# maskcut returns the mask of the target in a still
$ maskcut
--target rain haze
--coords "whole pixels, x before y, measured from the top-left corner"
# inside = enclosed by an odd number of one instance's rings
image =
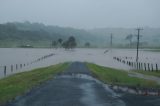
[[[160,13],[159,15],[160,5],[159,7],[160,1],[158,0],[0,0],[0,23],[10,22],[17,21],[23,22],[24,21],[36,22],[43,23],[49,25],[55,25],[68,27],[81,28],[86,28],[88,29],[93,28],[114,27],[134,28],[138,26],[159,27],[160,27]]]
[[[160,0],[0,0],[0,106],[160,106],[160,11]]]

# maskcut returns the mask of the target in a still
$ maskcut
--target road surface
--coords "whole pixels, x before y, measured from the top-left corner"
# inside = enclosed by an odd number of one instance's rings
[[[75,62],[71,64],[71,65],[68,69],[58,75],[51,80],[41,85],[37,88],[35,88],[28,93],[18,98],[12,102],[6,105],[9,106],[160,106],[160,98],[147,96],[147,97],[143,96],[139,96],[121,93],[116,93],[113,91],[106,85],[97,80],[92,77],[90,72],[87,68],[84,63],[79,62]]]

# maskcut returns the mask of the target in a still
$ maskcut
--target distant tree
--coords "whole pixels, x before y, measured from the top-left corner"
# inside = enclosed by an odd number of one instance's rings
[[[66,49],[72,49],[76,47],[77,43],[76,44],[76,39],[72,36],[70,36],[67,41],[63,42],[62,46]]]
[[[128,40],[130,44],[129,43],[130,47],[132,47],[132,43],[133,35],[131,34],[129,35],[127,35],[125,39],[126,40]]]
[[[90,47],[90,43],[88,42],[86,42],[84,46],[86,47]]]
[[[62,43],[62,47],[66,49],[69,49],[69,45],[68,41],[66,41]]]
[[[68,39],[68,44],[70,49],[71,49],[75,48],[77,44],[76,45],[76,41],[74,37],[72,36],[71,35]]]
[[[58,43],[56,41],[52,41],[51,47],[52,46],[53,48],[57,48],[56,47]]]
[[[58,42],[61,46],[63,40],[60,38],[59,37]]]

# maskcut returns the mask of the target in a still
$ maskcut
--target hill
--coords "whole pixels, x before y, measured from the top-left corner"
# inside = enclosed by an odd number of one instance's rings
[[[88,30],[91,34],[95,35],[99,35],[100,37],[105,39],[107,38],[109,43],[111,32],[113,36],[113,44],[116,46],[126,47],[128,45],[129,41],[126,40],[126,36],[132,34],[133,36],[133,37],[132,41],[134,45],[133,46],[134,48],[137,41],[137,30],[133,28],[101,28],[97,29]],[[160,28],[156,28],[144,27],[140,34],[141,34],[140,41],[142,45],[140,46],[143,47],[159,47],[160,43]]]
[[[82,47],[86,42],[90,42],[94,47],[98,42],[98,38],[100,42],[102,40],[95,35],[91,34],[88,32],[84,30],[79,29],[69,28],[54,26],[47,26],[43,24],[38,23],[34,23],[26,22],[22,23],[14,22],[16,23],[12,23],[0,24],[0,47],[16,47],[21,45],[25,45],[29,44],[34,46],[35,47],[48,47],[50,46],[52,41],[57,41],[60,37],[64,41],[70,36],[74,36],[76,39],[79,47]],[[100,44],[99,46],[101,46]]]
[[[127,28],[100,28],[88,30],[71,28],[69,27],[49,26],[39,23],[34,23],[26,22],[22,23],[18,22],[14,22],[10,23],[0,24],[0,47],[17,47],[23,45],[31,45],[34,47],[50,47],[52,41],[57,41],[60,37],[64,42],[68,37],[73,36],[77,39],[76,40],[79,48],[80,47],[84,47],[85,42],[89,42],[91,45],[91,47],[109,47],[110,41],[110,35],[112,32],[113,36],[113,46],[116,47],[128,47],[129,41],[125,39],[127,35],[132,34],[134,35],[133,40],[132,38],[133,43],[133,47],[136,47],[136,38],[137,32],[135,29]],[[143,47],[159,47],[160,43],[160,28],[153,28],[145,27],[143,31],[141,33],[142,36],[140,40],[142,45],[140,46]]]

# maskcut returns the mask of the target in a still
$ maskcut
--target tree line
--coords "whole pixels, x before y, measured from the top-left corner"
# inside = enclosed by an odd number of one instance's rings
[[[76,47],[77,45],[75,37],[71,36],[65,41],[62,41],[64,40],[60,38],[56,41],[52,41],[51,47],[56,48],[59,46],[60,47],[62,47],[66,49],[72,49]]]

